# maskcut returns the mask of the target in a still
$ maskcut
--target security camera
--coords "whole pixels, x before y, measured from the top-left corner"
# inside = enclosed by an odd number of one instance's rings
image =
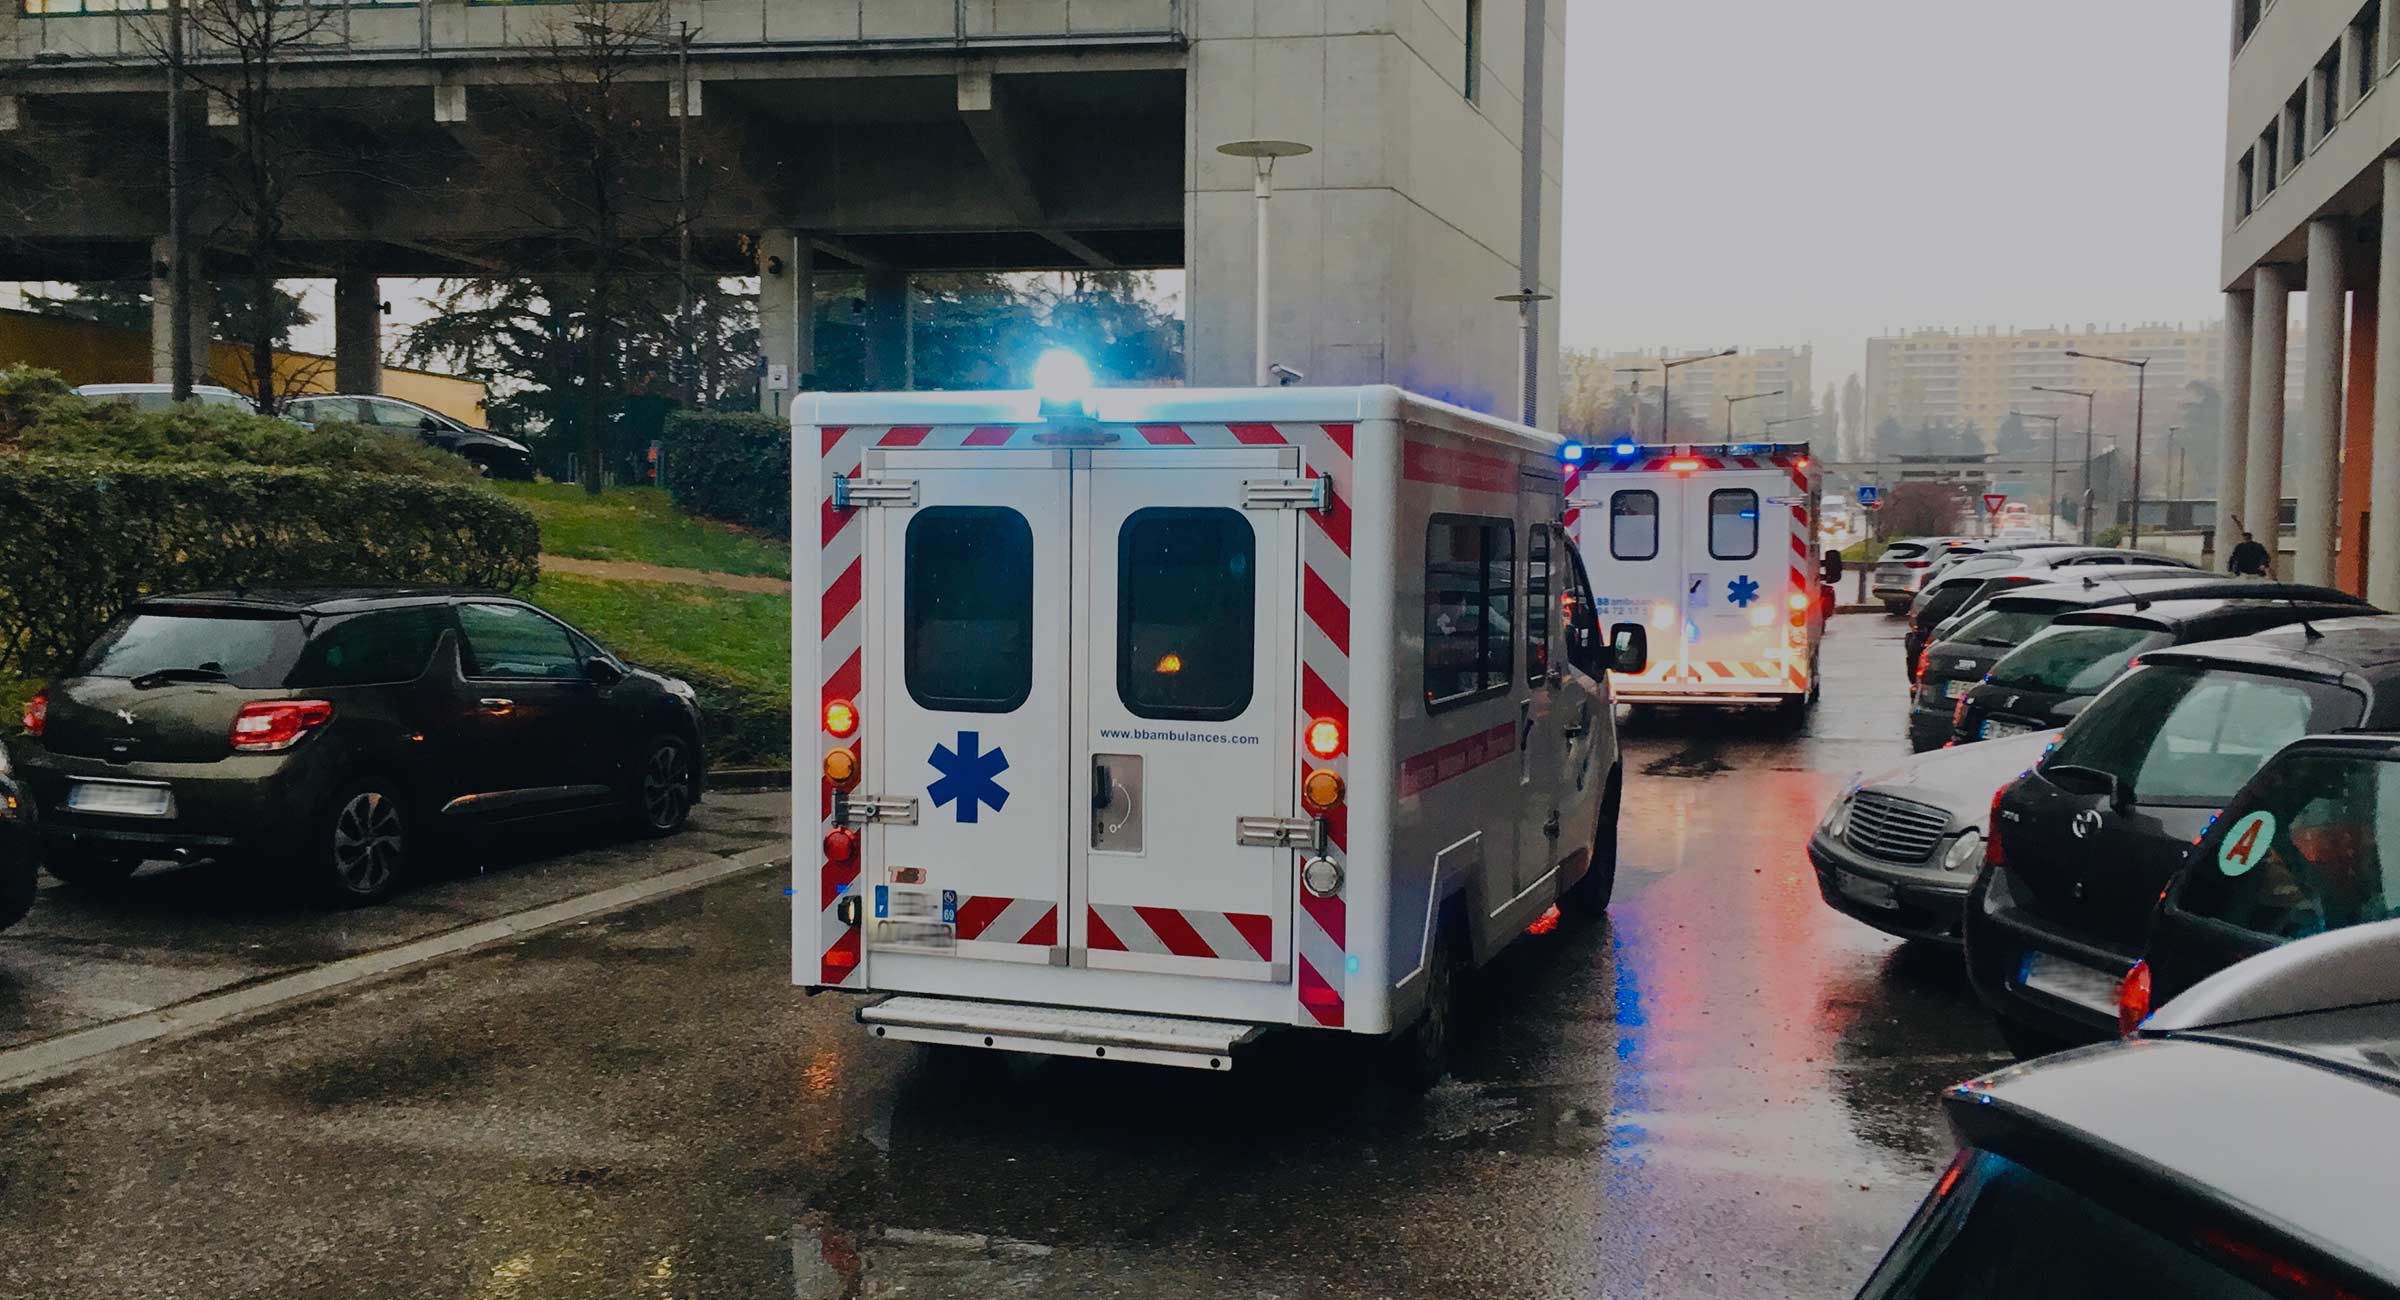
[[[1270,363],[1269,372],[1278,382],[1279,386],[1291,386],[1305,382],[1306,377],[1304,373],[1280,363]]]

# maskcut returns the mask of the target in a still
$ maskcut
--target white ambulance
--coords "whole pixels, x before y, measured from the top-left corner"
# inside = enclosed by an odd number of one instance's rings
[[[1403,1063],[1431,1081],[1448,1042],[1454,976],[1490,959],[1555,905],[1597,912],[1612,892],[1621,775],[1606,676],[1647,657],[1642,627],[1603,632],[1563,527],[1561,440],[1387,387],[809,395],[795,403],[795,519],[820,518],[821,559],[794,602],[799,680],[817,684],[820,708],[802,716],[794,752],[824,771],[798,788],[794,926],[795,983],[883,997],[857,1013],[877,1038],[1226,1069],[1236,1048],[1270,1027],[1297,1026],[1394,1037]]]
[[[1615,699],[1628,704],[1772,705],[1793,723],[1802,719],[1819,695],[1818,651],[1842,562],[1838,551],[1818,555],[1819,484],[1806,444],[1645,445],[1623,440],[1610,444],[1566,447],[1573,480],[1569,488],[1568,531],[1587,560],[1601,621],[1637,621],[1649,629],[1652,652],[1648,668],[1614,682]]]

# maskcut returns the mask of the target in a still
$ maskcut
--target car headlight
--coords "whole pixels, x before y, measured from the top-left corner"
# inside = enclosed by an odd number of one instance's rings
[[[1983,836],[1977,829],[1970,828],[1959,833],[1952,841],[1942,857],[1941,866],[1946,871],[1959,872],[1972,871],[1980,865],[1984,857]]]
[[[696,702],[696,692],[689,683],[679,678],[666,678],[664,685],[668,693],[688,702]]]
[[[1820,830],[1827,838],[1838,840],[1845,834],[1858,787],[1852,786],[1841,794],[1835,801],[1820,824]]]
[[[11,759],[5,744],[0,744],[0,779],[13,775],[13,768]]]

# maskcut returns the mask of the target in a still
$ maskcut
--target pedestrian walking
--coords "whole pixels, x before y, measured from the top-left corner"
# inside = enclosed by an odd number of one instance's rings
[[[2264,578],[2269,576],[2272,566],[2272,556],[2265,546],[2246,530],[2229,556],[2228,568],[2232,575]]]

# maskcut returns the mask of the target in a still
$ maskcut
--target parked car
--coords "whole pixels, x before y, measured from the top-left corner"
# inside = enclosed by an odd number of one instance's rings
[[[1950,536],[1899,539],[1888,543],[1874,567],[1870,579],[1870,594],[1894,614],[1904,613],[1935,565],[1952,553],[1979,554],[1982,548],[1975,539]]]
[[[430,408],[388,396],[312,395],[287,400],[284,411],[292,418],[310,424],[338,420],[389,433],[420,438],[429,445],[457,454],[489,477],[527,481],[533,478],[532,453],[525,444],[463,423]]]
[[[2043,734],[1925,754],[1846,790],[1829,808],[1807,848],[1826,904],[1887,934],[1953,946],[1960,942],[1960,918],[1968,890],[1984,860],[1984,840],[1995,793],[2030,768],[2056,735]]]
[[[2371,609],[2363,601],[2335,589],[2296,584],[2266,583],[2178,569],[2102,567],[2075,571],[2084,575],[2064,582],[2018,584],[2025,575],[2007,575],[1992,580],[1990,594],[1982,594],[1938,630],[1921,657],[1909,723],[1912,747],[1921,752],[1957,741],[1958,703],[1988,676],[2006,656],[2063,615],[2084,610],[2114,608],[2141,611],[2160,601],[2216,597],[2246,600],[2290,600],[2355,607],[2354,613]]]
[[[2285,748],[2265,765],[2215,819],[2163,896],[2150,932],[2146,955],[2120,987],[2120,1028],[2126,1028],[2221,969],[2294,940],[2400,917],[2400,733],[2308,737]]]
[[[2400,1167],[2400,923],[2384,923],[2311,939],[2231,968],[2160,1010],[2134,1041],[2008,1069],[1949,1090],[1942,1102],[1961,1149],[1860,1292],[1860,1300],[2099,1300],[2103,1297],[2175,1297],[2199,1300],[2387,1300],[2400,1295],[2400,1235],[2391,1230],[2394,1169]]]
[[[173,385],[160,383],[84,384],[72,390],[79,396],[99,401],[110,401],[148,411],[166,411],[174,405]],[[230,408],[255,413],[256,408],[248,398],[221,386],[195,384],[190,400],[202,406]]]
[[[38,888],[38,861],[34,840],[32,803],[19,784],[7,746],[0,742],[0,931],[11,927],[27,915],[34,904]]]
[[[1968,899],[1963,929],[1970,980],[2016,1050],[2027,1055],[2117,1032],[2119,985],[2144,951],[2155,903],[2220,808],[2284,745],[2314,732],[2400,728],[2400,617],[2370,616],[2289,626],[2239,639],[2150,651],[2074,721],[2035,769],[2003,791],[1995,802],[1985,865]]]
[[[2138,552],[2097,548],[2043,546],[1987,553],[1965,559],[1930,578],[1907,611],[1910,625],[1904,639],[1904,664],[1912,682],[1918,679],[1925,649],[1934,638],[1934,630],[1965,606],[1996,579],[2015,578],[2031,582],[2060,579],[2076,568],[2154,567],[2196,573],[2181,560]]]
[[[102,635],[70,673],[32,698],[18,767],[38,806],[45,866],[60,879],[81,884],[120,881],[148,858],[218,858],[288,864],[306,884],[339,903],[374,901],[398,888],[428,840],[460,831],[566,816],[613,815],[649,836],[676,832],[702,793],[703,743],[692,690],[681,681],[629,666],[580,632],[524,601],[478,593],[364,589],[222,592],[142,600]]]
[[[2146,600],[2064,614],[2002,658],[1956,700],[1948,743],[1967,743],[2063,726],[2087,708],[2137,657],[2161,648],[2239,637],[2291,624],[2357,616],[2372,608],[2338,592],[2335,601],[2255,600],[2243,595]]]

